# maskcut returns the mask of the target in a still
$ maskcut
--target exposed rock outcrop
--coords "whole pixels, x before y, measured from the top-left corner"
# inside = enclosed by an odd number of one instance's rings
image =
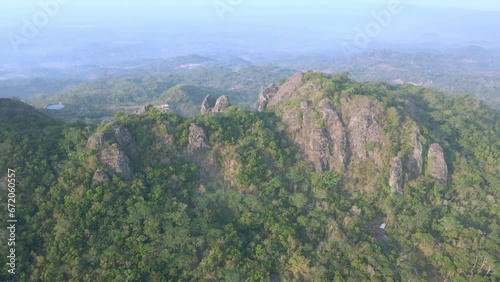
[[[127,148],[133,155],[137,151],[135,140],[129,130],[121,125],[117,122],[114,122],[109,125],[111,128],[101,132],[98,132],[89,137],[86,145],[86,149],[94,150],[95,149],[100,149],[111,143],[117,143],[123,148]]]
[[[109,147],[104,150],[101,154],[100,159],[101,164],[105,166],[111,171],[121,175],[122,179],[126,180],[130,180],[132,177],[132,170],[130,165],[130,161],[128,157],[124,152],[120,150],[119,146],[115,143]]]
[[[303,139],[302,148],[306,156],[314,166],[316,170],[321,171],[329,170],[330,165],[329,163],[331,152],[326,130],[313,124],[311,116],[313,108],[312,101],[303,101],[301,104],[301,110],[303,114],[303,126],[302,124],[303,132],[303,136],[299,141]]]
[[[349,149],[347,131],[342,122],[339,110],[326,99],[324,99],[314,106],[311,100],[301,101],[300,112],[300,116],[294,111],[290,111],[284,112],[283,121],[290,127],[288,127],[300,149],[315,169],[320,171],[333,170],[341,173],[346,171],[349,161]]]
[[[422,145],[420,141],[420,129],[416,125],[412,128],[411,133],[411,145],[413,148],[413,154],[407,158],[406,165],[408,170],[414,177],[418,177],[421,175],[422,171],[422,156],[423,152]]]
[[[202,103],[200,112],[203,114],[210,112],[214,107],[215,106],[217,101],[216,100],[213,96],[209,94],[204,99]]]
[[[106,182],[110,180],[107,174],[103,171],[99,169],[95,172],[95,173],[93,177],[93,181],[96,182]]]
[[[121,147],[125,147],[130,145],[133,143],[135,143],[128,129],[122,126],[115,122],[114,127],[114,135],[116,140]]]
[[[89,137],[89,138],[86,145],[86,149],[92,150],[94,149],[98,149],[103,147],[109,142],[113,142],[114,140],[114,136],[111,132],[107,131],[103,131],[105,132],[98,132]]]
[[[188,147],[188,151],[191,155],[192,154],[201,149],[208,148],[209,148],[208,141],[208,140],[203,129],[195,124],[191,124],[189,130]]]
[[[278,91],[274,95],[270,95],[270,98],[268,104],[270,106],[275,105],[286,99],[293,97],[298,89],[303,85],[304,74],[302,73],[295,73],[289,80],[279,87]]]
[[[226,109],[231,106],[229,99],[227,96],[222,96],[218,98],[212,111],[216,113],[224,111]]]
[[[349,151],[348,138],[347,133],[342,122],[341,117],[337,108],[330,103],[327,99],[323,99],[319,104],[320,109],[323,115],[323,117],[331,144],[330,169],[340,172],[346,172],[349,161]]]
[[[290,107],[283,110],[282,114],[284,123],[288,125],[288,131],[309,162],[319,171],[331,170],[341,173],[346,172],[352,160],[370,160],[378,169],[383,166],[381,150],[384,140],[384,130],[382,121],[386,113],[383,104],[372,98],[364,96],[355,96],[351,99],[346,99],[340,109],[333,105],[329,99],[325,98],[315,103],[310,100],[301,100],[300,109]],[[300,76],[296,76],[292,88],[289,84],[289,89],[296,89]],[[274,102],[277,96],[273,96],[270,101],[269,106]],[[280,87],[277,93],[284,93]],[[289,95],[301,95],[293,92]],[[307,85],[300,89],[306,90]]]
[[[348,128],[351,154],[362,160],[373,160],[379,168],[382,164],[382,160],[379,151],[377,147],[382,145],[382,139],[384,130],[378,119],[384,116],[384,108],[382,104],[374,99],[366,96],[357,96],[342,106],[342,115],[349,120]]]
[[[403,168],[401,158],[397,157],[396,157],[392,159],[391,164],[390,172],[389,185],[393,190],[394,195],[395,194],[401,194],[403,190],[403,181],[404,183]]]
[[[277,93],[279,89],[279,85],[277,84],[270,84],[260,93],[259,94],[257,102],[258,104],[258,111],[262,111],[265,110],[270,99]]]
[[[441,182],[446,184],[448,177],[448,168],[445,159],[444,152],[442,148],[439,144],[435,143],[430,146],[428,154],[428,173],[431,177],[436,179]]]

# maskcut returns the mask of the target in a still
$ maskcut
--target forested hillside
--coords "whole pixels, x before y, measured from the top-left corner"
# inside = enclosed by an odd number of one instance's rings
[[[215,96],[230,95],[234,104],[246,108],[251,108],[255,106],[256,95],[269,83],[277,82],[291,75],[293,71],[273,66],[244,66],[228,67],[224,65],[201,65],[192,69],[187,68],[175,69],[168,60],[155,70],[148,66],[142,73],[138,70],[117,76],[105,76],[99,79],[70,86],[57,93],[33,96],[28,99],[28,103],[40,109],[49,104],[62,102],[66,107],[60,111],[44,111],[48,114],[60,119],[68,121],[89,118],[94,120],[112,117],[118,108],[131,113],[145,104],[153,102],[160,103],[172,103],[174,112],[186,116],[192,116],[198,113],[200,103],[206,95],[211,94]],[[199,61],[189,57],[183,60],[175,60],[176,64]],[[198,110],[193,111],[195,104]]]
[[[500,120],[497,113],[469,94],[454,96],[412,85],[396,86],[384,83],[357,83],[346,74],[332,75],[306,72],[269,86],[259,94],[259,111],[232,107],[191,117],[161,112],[152,106],[142,115],[116,114],[113,122],[94,125],[81,122],[62,124],[38,113],[21,102],[5,99],[0,103],[0,117],[0,170],[4,180],[8,169],[15,169],[17,177],[17,273],[14,279],[5,270],[0,273],[0,281],[493,281],[500,280]],[[162,98],[177,97],[198,103],[202,96],[190,97],[185,85],[163,93]],[[7,241],[8,229],[0,228],[0,240]],[[1,200],[0,209],[7,210],[6,201]],[[7,195],[5,182],[1,194]]]

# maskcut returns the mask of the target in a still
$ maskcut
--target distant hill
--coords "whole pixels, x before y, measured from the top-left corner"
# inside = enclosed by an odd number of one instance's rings
[[[48,123],[54,120],[48,116],[41,113],[35,109],[31,106],[20,101],[16,99],[0,98],[0,121],[3,125],[12,128],[20,127],[18,128],[23,129],[23,124],[31,123],[40,125]]]

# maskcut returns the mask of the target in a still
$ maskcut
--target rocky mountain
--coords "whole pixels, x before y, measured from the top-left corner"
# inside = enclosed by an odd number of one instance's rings
[[[296,74],[280,84],[271,84],[259,94],[259,112],[229,106],[229,97],[206,97],[202,107],[209,113],[187,118],[150,107],[141,115],[116,114],[116,121],[93,126],[80,122],[68,124],[24,124],[24,131],[8,128],[4,119],[0,124],[0,172],[10,168],[20,172],[18,195],[24,203],[18,214],[22,218],[19,256],[20,280],[60,281],[65,280],[116,281],[314,281],[384,281],[389,278],[404,281],[496,281],[499,277],[498,259],[499,231],[500,118],[471,95],[453,96],[413,85],[396,86],[383,83],[357,83],[346,74],[330,75],[308,72]],[[8,238],[8,231],[0,229],[0,239]]]
[[[313,78],[314,74],[297,73],[282,85],[270,84],[259,96],[259,109],[275,110],[281,117],[288,128],[288,132],[298,149],[317,171],[333,171],[346,175],[346,179],[351,179],[361,171],[374,171],[369,180],[367,177],[358,188],[371,190],[373,176],[387,173],[389,184],[397,194],[402,192],[404,179],[412,176],[420,176],[423,166],[428,167],[428,175],[446,184],[448,177],[447,161],[440,144],[431,144],[426,158],[427,162],[423,164],[420,128],[414,121],[417,117],[405,109],[417,106],[407,100],[403,108],[387,107],[377,97],[365,95],[359,85],[346,95],[341,95],[336,102],[326,93],[320,79]],[[339,77],[342,83],[349,83],[348,77]],[[412,152],[403,149],[412,148]],[[402,166],[405,159],[406,166]]]

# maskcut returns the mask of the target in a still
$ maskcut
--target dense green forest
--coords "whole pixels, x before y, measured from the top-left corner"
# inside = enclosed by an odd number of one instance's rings
[[[171,113],[163,113],[153,107],[141,115],[129,115],[119,110],[114,122],[95,125],[79,121],[63,123],[52,120],[17,100],[3,99],[0,105],[0,170],[5,183],[7,169],[15,169],[17,177],[17,214],[16,275],[9,274],[5,264],[0,275],[0,281],[498,281],[500,276],[500,120],[497,113],[470,95],[454,96],[412,85],[396,86],[384,83],[357,83],[346,74],[330,75],[308,72],[284,81],[262,92],[267,104],[261,112],[231,106],[223,112],[186,117]],[[407,168],[406,163],[419,150],[422,156],[415,172]],[[6,211],[7,185],[2,185],[0,209]],[[9,234],[1,220],[0,241],[6,242]],[[340,145],[345,145],[346,156],[337,164]],[[403,162],[398,175],[390,160]],[[399,192],[394,188],[393,175],[402,183]],[[182,85],[163,96],[170,96],[184,89]],[[201,97],[187,97],[197,103]],[[434,153],[436,147],[442,148],[442,152]]]

